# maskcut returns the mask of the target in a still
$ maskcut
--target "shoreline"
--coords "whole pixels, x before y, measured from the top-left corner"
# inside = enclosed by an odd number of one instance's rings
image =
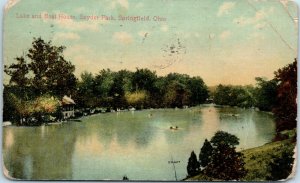
[[[177,107],[173,108],[167,108],[169,107],[163,108],[147,108],[143,109],[129,108],[119,110],[109,109],[109,107],[105,107],[93,108],[92,109],[88,108],[84,109],[76,109],[75,112],[76,114],[76,111],[80,111],[81,115],[63,120],[58,120],[51,122],[44,122],[39,125],[15,125],[13,122],[9,121],[3,121],[2,123],[2,127],[11,126],[15,126],[20,127],[24,126],[29,127],[33,127],[46,125],[46,126],[50,125],[54,125],[60,123],[67,123],[67,122],[80,120],[81,121],[80,119],[85,117],[97,115],[101,114],[118,113],[139,111],[154,110],[185,110],[189,109],[205,107],[224,108],[232,108],[244,110],[255,110],[256,112],[260,112],[268,114],[273,116],[274,114],[273,112],[267,111],[256,110],[255,108],[251,107],[247,108],[243,108],[235,106],[223,105],[219,105],[212,103],[204,103],[206,104],[202,104],[194,106],[184,106],[181,108]],[[82,111],[87,111],[87,110],[91,111],[88,113]],[[90,112],[93,111],[95,112]],[[231,114],[234,115],[236,114]]]

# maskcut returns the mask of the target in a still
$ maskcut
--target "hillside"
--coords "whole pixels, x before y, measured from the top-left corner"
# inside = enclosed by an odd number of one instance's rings
[[[294,150],[296,144],[294,140],[296,133],[296,129],[294,129],[294,130],[282,132],[283,135],[287,137],[287,139],[279,141],[268,143],[264,145],[257,147],[240,151],[244,154],[245,158],[245,167],[248,171],[247,175],[241,180],[245,181],[265,181],[268,176],[270,176],[270,171],[268,170],[268,166],[270,162],[271,162],[276,158],[280,156],[285,150],[292,151]],[[217,180],[206,176],[201,173],[198,175],[184,180],[187,181],[219,181]]]

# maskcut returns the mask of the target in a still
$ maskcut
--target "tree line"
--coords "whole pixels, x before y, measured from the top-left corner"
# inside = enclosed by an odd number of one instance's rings
[[[263,111],[269,111],[273,113],[276,119],[276,131],[290,130],[296,127],[297,107],[297,59],[295,59],[294,62],[274,72],[274,79],[269,80],[259,77],[256,78],[257,86],[250,86],[252,85],[244,86],[218,85],[215,90],[211,93],[214,102],[219,105],[225,105],[243,107],[254,107],[258,108]]]
[[[213,91],[209,93],[208,88],[200,76],[192,77],[186,74],[170,73],[165,76],[158,76],[155,71],[152,71],[146,68],[138,68],[134,71],[123,70],[117,71],[112,71],[109,69],[104,69],[95,74],[86,71],[78,78],[74,75],[75,67],[71,62],[66,60],[63,53],[66,48],[63,46],[54,46],[51,41],[46,42],[41,38],[34,38],[30,49],[21,56],[15,58],[16,62],[9,65],[4,66],[5,73],[10,76],[9,84],[5,85],[3,94],[4,100],[3,118],[17,123],[21,119],[25,119],[25,124],[34,124],[28,121],[31,116],[35,116],[36,121],[48,120],[52,116],[58,118],[60,114],[61,106],[59,102],[64,95],[71,96],[75,100],[77,109],[104,107],[111,110],[121,109],[125,109],[129,107],[133,107],[137,109],[150,108],[156,108],[192,106],[205,103],[209,97],[217,104],[244,107],[257,107],[261,110],[272,111],[276,117],[277,130],[291,129],[296,126],[296,115],[297,107],[296,103],[297,89],[297,60],[283,68],[275,72],[275,76],[272,80],[268,80],[261,78],[256,78],[257,86],[240,86],[220,85]]]
[[[155,71],[144,68],[133,71],[124,70],[114,71],[107,69],[100,70],[96,75],[86,71],[78,78],[74,75],[75,67],[71,62],[65,59],[63,53],[66,47],[53,45],[51,41],[46,42],[41,38],[34,38],[31,48],[21,56],[15,58],[16,62],[9,65],[4,66],[5,73],[10,76],[9,84],[4,86],[4,109],[3,116],[4,120],[8,120],[19,123],[31,125],[38,124],[48,120],[52,117],[58,119],[61,110],[60,99],[65,95],[72,96],[76,103],[76,108],[81,109],[103,107],[110,110],[134,108],[138,109],[151,108],[173,107],[194,106],[205,102],[208,97],[208,88],[200,76],[192,77],[186,74],[172,73],[165,76],[158,76]]]
[[[165,76],[157,76],[155,72],[148,69],[141,69],[137,68],[135,72],[125,70],[121,70],[116,72],[109,70],[111,69],[102,70],[94,76],[92,73],[87,72],[81,73],[81,78],[78,83],[78,90],[75,96],[80,107],[92,107],[103,106],[110,107],[114,109],[119,108],[126,108],[130,106],[140,109],[146,108],[175,107],[181,108],[185,105],[192,106],[200,104],[205,102],[208,96],[208,89],[201,77],[191,77],[185,74],[171,73]]]
[[[256,86],[250,85],[243,86],[223,85],[218,85],[212,93],[213,100],[216,104],[221,105],[236,106],[244,108],[256,107],[263,111],[271,111],[274,106],[276,101],[277,91],[277,81],[273,80],[267,80],[260,77],[255,78],[256,82]]]

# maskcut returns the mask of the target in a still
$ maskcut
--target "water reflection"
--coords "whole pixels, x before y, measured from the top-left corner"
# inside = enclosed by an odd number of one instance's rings
[[[4,164],[11,177],[25,179],[72,179],[72,165],[71,167],[72,154],[74,151],[74,146],[76,139],[76,133],[65,133],[57,127],[46,127],[48,132],[46,134],[42,127],[10,127],[4,129],[4,138],[7,143],[7,137],[14,140],[8,149],[6,144],[4,144],[3,154],[4,156]],[[12,130],[14,132],[13,137],[9,137]],[[44,135],[44,139],[40,137]]]
[[[220,122],[221,118],[220,117],[220,112],[218,108],[214,108],[216,107],[209,105],[211,106],[201,108],[202,124],[200,130],[201,132],[205,132],[205,136],[202,135],[204,139],[205,138],[210,139],[215,133],[217,131],[221,129]],[[202,139],[203,141],[205,140],[203,139]]]
[[[82,122],[66,123],[61,126],[21,127],[5,127],[3,131],[4,138],[3,143],[3,153],[4,163],[11,177],[26,179],[57,179],[98,180],[109,179],[120,180],[125,174],[132,180],[174,180],[173,166],[168,163],[172,158],[181,162],[176,165],[178,179],[186,177],[186,167],[188,158],[192,149],[198,154],[205,138],[210,139],[216,131],[223,130],[237,135],[240,139],[239,149],[253,147],[264,144],[272,139],[275,129],[272,116],[265,113],[235,108],[217,108],[213,106],[203,106],[194,108],[178,110],[169,109],[136,111],[133,113],[129,112],[100,114],[84,118]],[[170,126],[178,126],[178,130],[170,130]]]

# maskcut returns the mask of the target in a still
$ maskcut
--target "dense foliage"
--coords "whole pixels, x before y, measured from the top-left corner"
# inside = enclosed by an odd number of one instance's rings
[[[205,167],[203,171],[207,176],[222,180],[239,180],[245,176],[247,172],[244,167],[245,163],[243,158],[244,158],[243,154],[235,151],[235,146],[239,144],[239,139],[234,135],[222,131],[218,131],[212,138],[210,142],[212,143],[213,149],[211,157],[211,162]]]
[[[294,59],[296,60],[292,63],[283,68],[278,70],[275,74],[275,78],[278,82],[277,97],[277,102],[273,109],[273,111],[277,119],[276,120],[276,127],[277,131],[283,131],[283,130],[296,128],[297,124],[296,117],[297,119],[297,59]]]
[[[235,146],[239,144],[239,139],[234,135],[222,131],[218,131],[212,138],[210,142],[213,146],[213,150],[211,158],[211,162],[205,167],[203,171],[207,176],[222,180],[239,180],[244,177],[247,173],[247,171],[244,167],[245,163],[243,154],[235,151]]]
[[[256,87],[250,86],[240,86],[222,85],[218,85],[216,89],[212,93],[213,99],[216,104],[243,107],[256,107],[264,111],[269,111],[273,112],[276,118],[276,129],[279,133],[279,131],[288,130],[292,129],[296,127],[297,107],[297,102],[296,104],[297,96],[297,58],[294,62],[282,68],[275,72],[275,76],[272,80],[267,80],[263,78],[257,77],[256,80],[257,82]]]
[[[270,163],[268,167],[271,174],[271,175],[267,177],[267,180],[274,180],[272,181],[286,179],[291,173],[293,167],[294,159],[293,157],[294,153],[293,151],[289,151],[287,150],[283,152],[280,157],[278,157],[274,158],[273,162]]]
[[[195,158],[192,151],[191,156],[189,160],[187,170],[188,168],[188,175],[192,177],[192,173],[198,172],[198,174],[201,173],[215,180],[239,180],[244,177],[248,173],[244,166],[245,165],[244,158],[243,154],[239,152],[236,152],[235,146],[239,144],[239,139],[234,135],[222,131],[218,131],[212,138],[210,142],[206,140],[205,141],[201,149],[199,156],[199,162],[197,165],[195,162]],[[201,164],[201,170],[197,167]]]
[[[22,97],[28,93],[26,92],[32,92],[29,94],[36,96],[42,95],[48,93],[52,95],[62,96],[65,94],[71,94],[75,90],[76,82],[76,78],[73,73],[75,70],[75,66],[71,64],[71,62],[65,60],[63,54],[65,47],[62,46],[58,47],[52,45],[51,41],[46,42],[40,38],[34,38],[34,40],[32,43],[32,47],[28,50],[27,54],[16,58],[17,63],[14,63],[9,66],[5,65],[5,73],[11,76],[10,84],[18,86],[24,92],[20,92],[20,95],[24,95]]]
[[[197,159],[196,154],[195,155],[194,151],[192,151],[190,157],[188,161],[187,170],[188,176],[193,176],[197,175],[200,171],[200,164]]]
[[[215,103],[219,105],[225,105],[243,107],[249,108],[250,107],[256,107],[264,111],[271,111],[276,102],[277,88],[277,81],[273,80],[268,81],[262,78],[256,78],[257,83],[256,87],[250,85],[246,86],[219,85],[217,87],[213,94],[213,98]]]
[[[21,56],[14,58],[17,62],[8,66],[4,65],[4,72],[10,76],[10,80],[9,85],[6,85],[4,89],[4,120],[10,120],[19,124],[38,125],[48,120],[44,118],[50,118],[59,108],[59,99],[64,95],[72,95],[76,90],[76,78],[74,74],[75,66],[71,64],[71,62],[65,60],[63,54],[65,47],[61,46],[57,47],[52,45],[51,41],[46,42],[40,38],[34,38],[31,48]]]
[[[219,105],[226,105],[242,107],[250,107],[255,106],[255,96],[254,92],[255,88],[252,86],[246,86],[244,87],[240,86],[222,85],[218,85],[213,95],[214,102]]]
[[[203,168],[207,166],[211,161],[212,156],[213,148],[210,142],[206,139],[205,140],[205,141],[203,145],[200,150],[199,159],[200,166]]]
[[[153,107],[177,107],[181,108],[185,105],[191,106],[192,105],[197,105],[205,102],[208,97],[208,92],[207,87],[200,77],[191,77],[187,75],[174,73],[169,74],[165,77],[158,77],[155,72],[151,71],[148,69],[138,69],[134,72],[123,70],[116,72],[109,70],[102,70],[94,76],[90,73],[86,72],[82,73],[81,78],[78,84],[78,94],[74,96],[76,101],[78,101],[79,107],[107,107],[115,109],[122,108],[134,107],[138,109]]]
[[[116,72],[109,69],[103,69],[94,75],[88,72],[83,72],[78,80],[74,75],[75,67],[71,62],[65,60],[63,53],[65,46],[54,46],[51,41],[47,42],[40,38],[34,38],[31,48],[21,56],[15,58],[16,63],[9,65],[5,65],[5,73],[10,76],[10,83],[4,87],[4,120],[10,120],[22,124],[32,124],[28,118],[41,119],[41,116],[52,115],[49,111],[39,111],[34,107],[29,107],[31,103],[36,103],[42,97],[48,97],[47,101],[53,98],[59,100],[65,95],[71,96],[76,102],[76,107],[80,109],[105,108],[108,110],[126,109],[133,107],[138,109],[164,107],[177,107],[181,108],[185,105],[191,106],[200,104],[205,102],[208,97],[208,89],[201,77],[191,77],[185,74],[171,73],[164,77],[159,77],[155,72],[148,69],[141,69],[137,68],[134,72],[126,70],[121,70]],[[59,106],[55,105],[55,111],[59,111]]]
[[[273,79],[269,81],[259,77],[256,78],[257,83],[256,96],[256,105],[260,110],[267,111],[271,111],[276,103],[277,89],[277,81]]]
[[[233,147],[239,144],[239,138],[238,138],[234,135],[230,134],[226,132],[220,131],[218,131],[212,138],[210,142],[214,147],[225,145],[231,147]]]
[[[200,76],[192,77],[186,74],[172,73],[165,76],[158,76],[155,71],[137,68],[135,71],[121,70],[116,72],[109,69],[104,69],[95,74],[87,72],[83,72],[78,80],[74,74],[75,66],[65,59],[63,53],[66,47],[52,45],[51,41],[47,42],[40,38],[34,38],[31,48],[21,56],[15,58],[16,62],[9,65],[4,66],[5,73],[10,76],[10,83],[4,87],[4,120],[18,121],[26,116],[28,112],[19,109],[30,103],[35,103],[39,97],[44,97],[60,99],[65,95],[71,96],[76,102],[76,107],[80,109],[105,108],[108,110],[127,109],[131,107],[138,109],[149,108],[174,107],[194,106],[206,102],[209,97],[208,88]],[[256,107],[262,110],[271,111],[275,114],[277,131],[281,131],[287,129],[292,129],[296,127],[297,106],[296,102],[297,90],[297,59],[293,63],[275,72],[275,77],[271,80],[266,80],[262,78],[256,78],[257,86],[242,86],[218,85],[216,89],[212,91],[210,96],[215,104],[243,107]],[[60,110],[58,106],[56,110]],[[38,114],[42,116],[45,114]]]

